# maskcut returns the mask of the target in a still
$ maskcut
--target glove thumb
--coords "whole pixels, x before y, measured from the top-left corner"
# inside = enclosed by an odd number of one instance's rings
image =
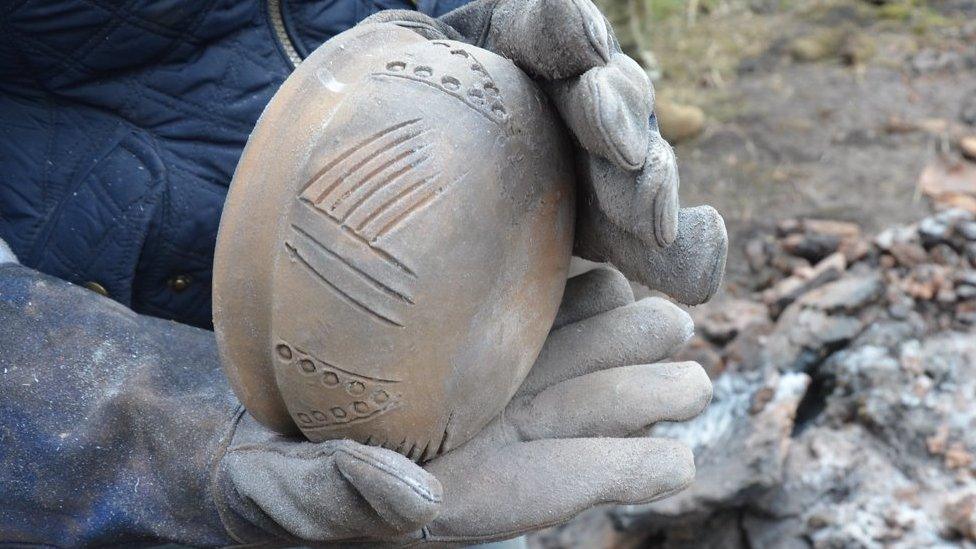
[[[435,477],[401,455],[386,449],[363,446],[351,446],[336,454],[336,465],[343,476],[359,493],[376,513],[397,531],[408,532],[419,528],[433,520],[438,513],[442,499],[442,486]]]
[[[285,441],[280,439],[256,444],[245,444],[229,449],[220,464],[220,498],[225,504],[221,514],[225,527],[234,538],[243,543],[273,540],[297,542],[334,542],[343,540],[396,538],[418,531],[437,516],[442,502],[442,487],[435,477],[402,455],[386,449],[366,446],[347,440],[318,443]]]

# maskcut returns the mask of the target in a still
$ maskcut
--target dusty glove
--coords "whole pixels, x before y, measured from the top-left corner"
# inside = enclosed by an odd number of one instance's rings
[[[554,329],[535,367],[509,408],[471,441],[421,467],[393,451],[343,441],[315,443],[275,435],[260,426],[241,408],[220,371],[212,333],[163,320],[140,316],[101,296],[14,264],[0,265],[0,370],[4,387],[0,401],[0,542],[76,545],[113,545],[164,540],[196,545],[269,541],[294,544],[359,540],[399,544],[456,543],[499,538],[556,523],[598,503],[648,501],[679,490],[692,480],[694,465],[688,449],[675,442],[625,436],[660,420],[681,420],[697,414],[710,398],[710,384],[696,364],[656,364],[691,335],[691,322],[685,313],[662,299],[634,302],[629,286],[620,274],[602,269],[571,280]]]
[[[17,257],[3,239],[0,239],[0,264],[9,263],[19,263]]]
[[[406,26],[431,39],[447,38],[465,41],[507,57],[544,86],[578,142],[578,173],[581,181],[576,254],[588,259],[611,262],[628,276],[688,304],[698,304],[710,298],[718,288],[724,269],[728,237],[721,216],[710,206],[679,214],[678,175],[674,152],[659,132],[653,113],[654,91],[646,74],[637,63],[622,53],[608,22],[590,0],[476,0],[436,20],[414,11],[394,10],[380,12],[359,24],[390,22]],[[673,275],[679,267],[683,276]]]

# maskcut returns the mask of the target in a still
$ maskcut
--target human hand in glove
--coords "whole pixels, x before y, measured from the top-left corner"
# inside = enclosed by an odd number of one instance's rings
[[[421,466],[392,451],[345,441],[314,443],[278,435],[262,427],[242,409],[222,375],[212,333],[168,321],[138,315],[97,294],[14,264],[0,265],[0,361],[4,390],[0,392],[0,494],[0,541],[75,546],[168,540],[193,545],[262,542],[297,544],[367,541],[397,544],[464,543],[503,538],[563,521],[596,504],[646,502],[678,491],[691,481],[695,469],[689,449],[674,441],[626,436],[656,422],[688,419],[701,411],[711,397],[709,380],[699,365],[660,363],[692,334],[691,318],[669,302],[654,297],[634,303],[629,285],[619,273],[601,268],[570,280],[554,327],[535,366],[508,408],[469,442]]]
[[[653,114],[654,92],[647,75],[636,62],[623,54],[606,19],[590,0],[476,0],[437,19],[409,10],[385,10],[359,24],[393,23],[408,27],[428,38],[462,40],[509,58],[546,89],[576,140],[580,189],[575,254],[587,259],[611,262],[629,277],[689,305],[707,301],[719,287],[725,265],[727,239],[723,218],[710,206],[679,210],[678,189],[679,181],[674,152],[660,134]]]

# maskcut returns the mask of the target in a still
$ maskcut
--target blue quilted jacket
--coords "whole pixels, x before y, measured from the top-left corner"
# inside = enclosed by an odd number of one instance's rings
[[[469,0],[51,0],[6,0],[0,4],[0,238],[6,240],[25,265],[107,294],[138,312],[205,327],[211,326],[211,270],[217,227],[225,194],[242,148],[261,111],[297,61],[327,39],[382,8],[413,8],[437,17]]]

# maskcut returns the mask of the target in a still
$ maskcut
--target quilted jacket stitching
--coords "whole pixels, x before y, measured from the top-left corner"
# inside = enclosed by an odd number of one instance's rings
[[[131,13],[125,12],[116,7],[107,5],[99,0],[80,0],[89,5],[101,9],[109,13],[114,17],[118,17],[128,24],[163,38],[178,39],[182,41],[195,44],[201,42],[200,38],[193,35],[180,28],[171,28]]]
[[[93,265],[102,259],[106,247],[112,244],[116,237],[122,235],[118,241],[120,247],[129,248],[121,244],[131,244],[134,237],[143,232],[136,225],[136,220],[127,216],[135,207],[151,205],[154,201],[146,197],[154,198],[160,184],[160,178],[150,173],[149,177],[155,181],[147,186],[144,191],[127,206],[122,206],[112,197],[112,201],[116,211],[113,217],[116,221],[107,225],[97,244],[91,248],[90,259],[81,271],[87,275],[91,270]],[[135,263],[121,262],[114,262],[109,271],[110,277],[116,284],[125,285],[122,274],[120,270],[127,267],[134,268]],[[140,165],[144,166],[148,169],[147,162],[135,151],[126,145],[125,141],[134,137],[130,134],[123,139],[113,151],[121,149],[127,152],[137,159]],[[111,196],[111,193],[105,192],[104,184],[92,186],[93,190],[97,188],[106,195]],[[129,296],[113,296],[128,301]]]

